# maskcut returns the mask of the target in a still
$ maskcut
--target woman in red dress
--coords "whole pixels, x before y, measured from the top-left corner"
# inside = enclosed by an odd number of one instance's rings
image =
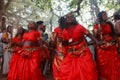
[[[11,66],[8,76],[8,80],[45,80],[44,76],[43,76],[41,71],[40,69],[40,65],[42,57],[41,50],[39,46],[41,45],[39,45],[40,43],[40,36],[39,32],[35,31],[35,22],[30,22],[28,26],[29,31],[25,33],[24,32],[23,39],[23,45],[22,49],[16,52],[15,54],[17,54],[16,60],[15,58],[14,61],[12,59],[10,66]]]
[[[117,48],[116,42],[114,38],[113,29],[113,25],[109,22],[107,20],[107,13],[104,11],[103,11],[99,13],[98,16],[99,23],[94,26],[94,34],[98,40],[102,42],[102,44],[97,46],[96,48],[96,52],[97,58],[96,56],[98,68],[99,74],[99,79],[102,80],[120,80],[120,77],[118,75],[120,74],[119,70],[120,68],[118,66],[120,62],[119,61],[118,53]]]
[[[54,36],[55,34],[53,42],[56,44],[56,50],[53,61],[52,66],[53,70],[53,74],[54,80],[58,80],[58,78],[60,71],[60,67],[66,53],[65,49],[66,48],[62,46],[62,33],[63,29],[62,28],[64,25],[64,19],[65,21],[64,17],[61,17],[58,22],[59,22],[59,27],[56,27],[54,30]]]
[[[16,69],[19,57],[19,54],[16,54],[18,50],[20,50],[22,47],[21,42],[22,44],[22,38],[24,31],[25,30],[21,27],[19,27],[16,35],[13,39],[12,45],[13,49],[12,58],[10,63],[10,67],[9,74],[8,76],[12,76],[16,77],[17,71]],[[13,71],[15,72],[13,74],[12,70]],[[11,73],[12,72],[12,75]]]
[[[67,52],[68,50],[68,52],[65,57],[61,65],[60,70],[60,74],[58,80],[98,80],[98,76],[96,66],[94,60],[92,59],[92,55],[90,51],[84,38],[84,35],[86,35],[93,39],[97,44],[99,42],[90,34],[88,30],[85,29],[82,25],[78,24],[73,14],[71,13],[70,13],[65,16],[66,18],[66,26],[63,31],[62,33],[63,43],[62,43],[63,45],[68,47]]]
[[[22,44],[22,38],[25,31],[26,30],[21,27],[19,27],[17,31],[17,33],[15,37],[14,36],[12,44],[13,48],[13,53],[15,53],[22,48],[21,42]]]

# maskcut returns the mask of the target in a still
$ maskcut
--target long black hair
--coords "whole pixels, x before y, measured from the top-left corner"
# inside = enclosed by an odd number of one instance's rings
[[[114,13],[114,20],[120,20],[120,14],[116,13],[115,15]]]
[[[114,27],[113,23],[107,20],[103,20],[103,13],[106,13],[106,11],[102,11],[99,13],[98,14],[97,18],[98,16],[98,23],[101,24],[103,22],[105,22],[109,24],[111,28],[112,32],[111,34],[114,35],[115,34]]]
[[[72,25],[75,25],[79,23],[77,22],[76,18],[73,13],[69,13],[66,15],[61,17],[60,18],[58,21],[59,25],[62,29],[67,28]],[[68,15],[71,14],[72,14],[73,20],[71,23],[67,23],[67,15]]]
[[[22,27],[20,27],[22,30],[21,36],[23,36],[24,33],[28,31]],[[19,35],[18,31],[17,34],[15,36],[17,37]]]
[[[66,15],[65,16],[66,19],[68,15],[71,14],[71,16],[73,19],[74,20],[70,23],[67,23],[66,21],[66,27],[69,27],[71,25],[77,25],[78,23],[75,16],[74,16],[73,12],[71,12]]]
[[[106,11],[102,11],[98,13],[97,18],[98,23],[100,23],[104,22],[103,17],[103,13],[106,13]]]
[[[63,29],[65,28],[66,24],[66,20],[64,16],[60,17],[58,21],[59,25],[60,28]]]

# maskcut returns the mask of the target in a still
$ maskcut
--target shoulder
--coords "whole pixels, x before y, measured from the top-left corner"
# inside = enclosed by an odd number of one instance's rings
[[[40,32],[39,32],[35,30],[31,32],[33,33],[33,34],[37,36],[40,36]]]
[[[116,24],[120,24],[120,20],[118,20],[114,23]]]
[[[115,22],[115,25],[116,27],[120,27],[120,20],[119,20]]]
[[[93,27],[93,29],[97,29],[99,25],[100,27],[100,24],[94,24]]]
[[[112,28],[114,26],[112,22],[108,21],[107,20],[107,24],[109,24]]]
[[[86,29],[83,25],[79,24],[77,24],[76,27],[77,30],[85,30]]]
[[[56,27],[54,30],[54,32],[58,32],[59,28],[60,27]]]
[[[85,27],[83,25],[79,24],[75,25],[79,27]]]
[[[18,37],[16,35],[13,39],[13,41],[17,41],[18,39]]]
[[[76,26],[77,30],[79,28],[85,28],[83,25],[79,24],[77,24]]]

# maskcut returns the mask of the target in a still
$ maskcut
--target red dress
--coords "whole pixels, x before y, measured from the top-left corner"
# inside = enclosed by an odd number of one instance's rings
[[[17,44],[20,44],[22,42],[22,38],[21,38],[17,36],[16,35],[13,39],[13,42]],[[13,52],[16,52],[21,49],[21,47],[16,45],[14,45],[13,50]]]
[[[13,55],[10,65],[10,70],[8,76],[8,80],[45,80],[45,78],[44,78],[40,69],[40,65],[42,64],[40,64],[42,59],[42,55],[39,47],[33,46],[23,46],[22,49],[16,52],[15,55]],[[31,30],[33,31],[28,32],[23,35],[23,40],[26,41],[32,41],[37,43],[38,39],[40,35],[37,31]]]
[[[59,78],[58,80],[98,80],[98,76],[96,67],[95,63],[92,58],[92,55],[84,39],[83,38],[84,34],[88,32],[84,27],[78,24],[74,26],[64,30],[63,33],[63,39],[69,42],[79,42],[81,43],[72,46],[68,46],[68,53],[64,59],[61,65],[60,69],[60,73]]]
[[[62,36],[62,29],[58,27],[54,29],[54,34],[56,35],[57,39],[57,43],[56,54],[55,52],[53,63],[52,62],[53,74],[54,80],[57,80],[59,75],[61,63],[62,63],[64,56],[66,52],[65,53],[65,48],[63,47],[61,41],[60,43],[59,38],[63,37]]]
[[[110,26],[108,26],[110,25],[106,23],[106,24],[100,26],[102,27],[101,30],[102,34],[101,32],[101,37],[102,41],[106,42],[102,45],[98,46],[97,45],[96,52],[97,58],[97,62],[99,74],[100,80],[104,79],[105,80],[120,80],[119,73],[120,75],[120,69],[119,65],[120,63],[118,55],[117,47],[116,43],[115,43],[112,35],[111,34],[112,31]],[[94,31],[98,29],[98,24],[94,26]]]

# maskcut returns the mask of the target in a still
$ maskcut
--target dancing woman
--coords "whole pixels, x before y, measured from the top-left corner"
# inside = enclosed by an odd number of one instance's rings
[[[54,40],[53,41],[55,45],[56,43],[56,51],[54,57],[53,64],[52,62],[53,74],[54,80],[58,80],[58,77],[60,72],[60,68],[65,55],[67,53],[65,48],[62,44],[62,34],[63,28],[65,25],[64,21],[65,23],[65,18],[63,17],[61,17],[58,22],[59,24],[59,26],[54,29],[54,35],[56,36],[53,36]]]
[[[118,64],[120,63],[119,60],[117,48],[116,42],[114,36],[113,30],[113,26],[110,21],[109,23],[107,20],[107,13],[104,11],[103,11],[99,13],[98,16],[99,23],[94,26],[94,34],[99,41],[103,43],[102,44],[97,46],[96,49],[97,58],[95,59],[97,59],[97,63],[99,74],[99,79],[102,80],[119,80],[120,78],[119,76],[118,76],[120,72],[119,73],[119,69]]]
[[[58,80],[98,80],[97,68],[96,67],[95,63],[92,58],[92,55],[89,49],[85,40],[84,39],[84,35],[86,35],[93,39],[98,45],[98,41],[90,34],[88,30],[85,29],[82,25],[78,24],[78,23],[75,18],[73,14],[71,13],[70,13],[65,16],[66,20],[66,26],[65,26],[63,31],[62,33],[63,43],[62,41],[63,46],[67,46],[66,51],[67,49],[67,53],[61,65],[60,70],[60,74]]]
[[[28,25],[28,30],[29,28],[28,32],[24,33],[23,38],[23,42],[22,46],[23,45],[21,50],[18,51],[14,54],[17,54],[17,56],[15,60],[13,61],[12,59],[10,66],[11,67],[9,72],[8,79],[9,80],[45,80],[44,76],[43,76],[41,71],[40,68],[42,56],[40,46],[39,48],[40,44],[39,46],[40,42],[40,33],[35,30],[35,22],[30,22]]]

